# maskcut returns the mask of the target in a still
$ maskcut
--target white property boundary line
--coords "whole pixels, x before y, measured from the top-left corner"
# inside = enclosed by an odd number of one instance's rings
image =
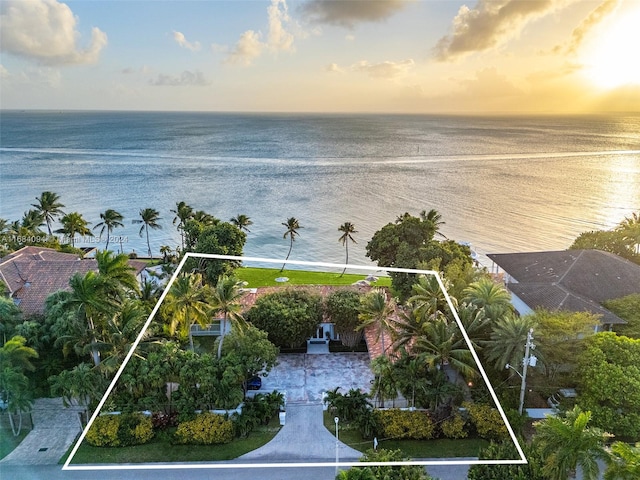
[[[213,254],[207,254],[187,252],[179,264],[124,360],[99,403],[64,464],[62,470],[92,471],[97,470],[155,470],[178,469],[215,469],[301,467],[335,467],[399,465],[499,465],[528,464],[527,460],[493,388],[464,328],[438,272],[427,270],[355,265],[320,262],[299,261]],[[287,463],[213,463],[209,464],[192,463],[105,465],[69,465],[85,438],[88,431],[97,417],[153,319],[171,287],[187,260],[192,257],[198,258],[279,264],[284,263],[294,265],[357,270],[422,274],[435,276],[468,347],[495,404],[521,458],[512,460],[467,460],[380,462],[333,462]]]

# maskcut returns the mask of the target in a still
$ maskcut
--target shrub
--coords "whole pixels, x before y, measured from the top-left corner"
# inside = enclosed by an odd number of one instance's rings
[[[178,425],[177,417],[177,413],[172,413],[168,414],[164,412],[154,412],[151,417],[152,425],[155,430],[160,430],[165,429],[169,427],[174,427]]]
[[[477,433],[480,437],[491,440],[502,440],[508,436],[508,432],[504,422],[498,410],[486,404],[477,404],[465,402],[463,406],[467,409],[470,421],[474,426]]]
[[[233,439],[234,430],[232,421],[226,419],[220,415],[208,413],[204,413],[196,416],[194,420],[184,422],[179,424],[175,434],[175,442],[179,444],[191,444],[206,445],[228,443]]]
[[[409,439],[424,440],[434,438],[436,434],[435,424],[431,418],[426,412],[412,411],[405,411],[397,409],[392,409],[388,410],[378,410],[375,415],[379,431],[384,438],[397,439]]]
[[[445,437],[454,439],[465,438],[469,435],[465,428],[466,422],[460,414],[455,414],[442,422],[441,427],[443,433]]]
[[[138,413],[133,414],[113,415],[108,415],[97,417],[93,423],[86,436],[87,441],[90,445],[102,447],[112,447],[138,445],[149,442],[154,437],[152,422],[150,418]]]

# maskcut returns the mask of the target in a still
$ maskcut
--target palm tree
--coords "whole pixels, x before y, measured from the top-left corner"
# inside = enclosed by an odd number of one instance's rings
[[[640,213],[634,213],[629,217],[625,217],[623,221],[618,225],[617,230],[621,232],[624,236],[624,239],[630,242],[635,248],[635,253],[640,255]]]
[[[618,441],[611,445],[611,455],[606,459],[607,463],[607,468],[604,475],[604,480],[637,480],[640,476],[640,442],[633,446],[623,442]]]
[[[40,232],[39,227],[43,225],[44,221],[43,215],[38,211],[33,209],[25,212],[21,221],[21,227],[29,232],[36,233]]]
[[[104,390],[104,377],[101,376],[96,369],[92,368],[89,364],[82,363],[69,370],[65,370],[55,376],[50,377],[49,380],[53,394],[62,396],[64,405],[69,406],[75,404],[84,407],[85,419],[89,418],[89,406],[93,401],[97,401],[103,394]],[[79,416],[80,427],[85,428],[82,420]]]
[[[361,298],[359,318],[362,322],[356,329],[356,331],[362,330],[369,325],[373,325],[376,329],[376,343],[381,342],[382,354],[384,356],[386,351],[384,338],[387,333],[394,331],[392,318],[395,313],[395,301],[389,300],[385,291],[379,288],[375,288]]]
[[[346,257],[345,264],[348,264],[348,242],[351,241],[354,243],[357,243],[351,234],[357,233],[354,225],[350,222],[346,222],[338,228],[338,232],[339,231],[344,233],[339,237],[338,241],[342,243],[345,247]],[[343,276],[346,270],[346,265],[345,267],[340,276]]]
[[[245,230],[246,232],[250,232],[249,228],[248,227],[253,224],[253,221],[247,216],[243,214],[238,214],[237,216],[230,219],[230,222],[240,229],[241,230]]]
[[[75,247],[75,234],[93,236],[92,232],[88,227],[89,223],[84,219],[80,213],[76,212],[72,212],[63,216],[60,222],[63,227],[55,231],[55,233],[61,233],[66,235],[70,240],[71,245]]]
[[[99,273],[105,282],[105,290],[115,298],[123,300],[126,292],[132,292],[137,293],[139,290],[139,284],[134,272],[134,268],[129,263],[128,255],[122,254],[114,254],[111,251],[105,250],[96,253],[96,259]]]
[[[196,323],[202,326],[208,325],[210,321],[211,308],[209,303],[210,295],[209,289],[203,285],[201,274],[191,274],[189,275],[181,276],[176,279],[164,301],[164,307],[165,315],[171,317],[169,324],[169,331],[170,335],[175,335],[178,331],[181,337],[188,336],[191,349],[193,349],[193,342],[191,326]]]
[[[170,211],[175,214],[172,222],[175,226],[178,221],[177,228],[180,233],[181,237],[181,246],[184,251],[184,228],[186,221],[193,217],[193,208],[187,204],[183,201],[181,201],[176,203],[176,209]]]
[[[49,235],[52,236],[52,230],[51,225],[57,216],[64,215],[62,209],[65,205],[59,202],[60,198],[56,193],[46,191],[42,192],[41,196],[36,198],[37,203],[30,205],[36,208],[43,218],[47,225]]]
[[[3,400],[7,403],[8,419],[14,436],[20,435],[22,424],[22,413],[29,410],[32,404],[29,382],[26,376],[17,370],[7,367],[0,371],[0,392]],[[18,426],[15,425],[14,415],[18,414]]]
[[[423,222],[429,223],[433,233],[432,236],[438,235],[446,239],[447,237],[439,231],[440,227],[446,223],[442,220],[442,216],[434,209],[432,209],[427,212],[424,210],[420,213],[420,217]]]
[[[38,354],[33,348],[26,346],[26,339],[21,336],[14,336],[1,347],[0,348],[0,370],[4,370],[6,368],[12,368],[19,372],[28,371],[35,371],[35,366],[31,363],[31,359],[38,358]]]
[[[508,290],[503,286],[485,277],[469,285],[463,292],[463,301],[475,305],[479,308],[484,308],[487,315],[494,322],[503,315],[514,310],[511,301],[511,296]]]
[[[139,233],[140,237],[142,237],[144,232],[146,232],[146,238],[148,249],[148,254],[150,258],[153,258],[149,240],[149,228],[156,229],[160,229],[163,227],[157,222],[162,219],[159,216],[159,212],[152,208],[146,208],[140,210],[139,214],[141,219],[137,220],[133,220],[133,223],[138,224],[142,224],[140,228]]]
[[[292,249],[295,236],[299,236],[298,230],[303,228],[295,217],[289,217],[287,221],[281,224],[287,228],[283,236],[285,240],[289,235],[290,239],[290,247],[284,263],[280,271],[283,271]]]
[[[234,327],[240,330],[244,329],[245,321],[241,314],[242,306],[239,301],[244,294],[242,290],[242,282],[236,278],[224,275],[219,278],[215,287],[211,293],[211,301],[213,312],[223,315],[220,327],[220,336],[218,345],[217,356],[220,360],[222,351],[222,347],[227,328],[227,322],[231,321]]]
[[[529,330],[535,326],[534,316],[517,316],[513,314],[509,314],[495,321],[492,325],[489,340],[482,342],[484,357],[490,361],[494,361],[495,368],[499,370],[504,369],[506,364],[510,364],[516,367],[520,365],[524,356],[527,337]]]
[[[596,480],[599,475],[599,466],[597,460],[606,458],[607,454],[603,447],[604,443],[611,435],[598,428],[588,426],[591,416],[591,412],[582,410],[577,406],[563,417],[548,416],[542,421],[535,423],[536,433],[534,440],[539,446],[545,463],[542,471],[552,480],[564,480],[568,478],[575,478],[576,468],[580,465],[584,480]]]
[[[424,334],[415,340],[414,350],[425,362],[431,368],[440,368],[443,372],[448,365],[466,378],[472,378],[477,376],[476,366],[470,351],[463,337],[457,324],[448,322],[441,317],[436,320],[431,322],[427,322],[424,327]]]
[[[421,275],[416,283],[412,285],[413,295],[407,301],[413,308],[416,314],[423,319],[427,320],[437,315],[439,312],[444,314],[449,312],[449,307],[442,289],[435,275],[428,275],[430,276]],[[443,283],[449,291],[450,282],[443,278]],[[450,296],[451,300],[455,308],[457,305],[457,300]]]
[[[124,226],[122,222],[124,217],[118,212],[112,209],[108,209],[104,212],[99,214],[102,221],[95,225],[93,229],[101,228],[99,233],[100,237],[101,237],[106,229],[107,235],[107,239],[105,247],[105,250],[108,250],[109,243],[112,231],[115,228]],[[120,242],[121,248],[121,254],[122,252],[122,242]]]

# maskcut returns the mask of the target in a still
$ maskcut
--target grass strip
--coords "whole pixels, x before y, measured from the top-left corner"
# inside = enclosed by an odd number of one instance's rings
[[[321,272],[301,270],[285,270],[281,272],[279,269],[246,267],[240,267],[234,271],[234,275],[240,280],[247,282],[247,288],[254,288],[272,286],[301,285],[350,285],[360,280],[364,280],[367,275],[363,274],[346,274],[342,276],[338,273],[332,272]],[[372,283],[372,285],[379,286],[391,286],[391,278],[379,276],[377,281]],[[284,278],[289,279],[285,282],[277,282],[275,278]]]
[[[28,434],[28,430],[23,428],[21,433],[17,436],[14,436],[10,428],[6,428],[2,427],[0,430],[0,459],[4,458],[16,448],[26,436]]]

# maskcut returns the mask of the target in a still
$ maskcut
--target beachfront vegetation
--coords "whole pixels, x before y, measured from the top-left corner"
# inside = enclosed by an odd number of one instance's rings
[[[614,329],[618,334],[633,338],[640,339],[640,293],[630,295],[620,298],[604,302],[603,306],[628,323],[625,324],[615,325]]]
[[[37,212],[47,225],[48,233],[50,237],[52,234],[52,224],[56,219],[64,214],[62,209],[66,206],[61,203],[59,195],[53,192],[46,191],[36,198],[37,203],[30,206],[35,207]]]
[[[348,260],[349,256],[348,251],[348,246],[349,242],[357,243],[355,239],[353,238],[353,234],[357,232],[354,225],[350,222],[346,222],[339,227],[338,226],[338,231],[342,232],[342,234],[337,241],[341,242],[345,248],[345,264],[348,264]],[[346,268],[345,266],[341,275],[344,275]]]
[[[290,240],[290,246],[284,263],[280,271],[283,272],[284,268],[292,250],[295,237],[300,235],[298,231],[299,229],[303,228],[295,217],[291,217],[287,219],[287,221],[282,223],[282,226],[286,227],[286,230],[283,236],[285,240],[288,236]]]
[[[105,250],[108,250],[112,232],[116,228],[120,227],[124,227],[124,224],[122,223],[123,215],[116,211],[112,209],[106,209],[104,213],[100,213],[100,217],[101,221],[94,226],[94,230],[100,228],[99,236],[102,236],[106,229],[107,237],[105,246]],[[122,242],[120,240],[120,253],[123,253]]]
[[[148,250],[148,255],[151,259],[153,256],[151,249],[149,237],[149,228],[156,230],[163,228],[159,222],[161,220],[160,214],[156,209],[150,208],[145,208],[141,209],[139,213],[140,219],[133,220],[133,223],[141,224],[139,232],[139,236],[142,237],[144,231],[146,234],[146,239]]]
[[[600,230],[584,232],[577,237],[569,248],[572,249],[594,249],[606,251],[627,259],[635,263],[640,264],[640,213],[633,212],[629,217],[625,217],[622,221],[611,230]]]
[[[88,236],[93,236],[93,234],[89,228],[89,222],[85,220],[81,214],[77,212],[73,212],[65,215],[61,218],[60,223],[62,224],[62,228],[55,230],[55,233],[64,234],[73,248],[75,246],[75,235]]]

